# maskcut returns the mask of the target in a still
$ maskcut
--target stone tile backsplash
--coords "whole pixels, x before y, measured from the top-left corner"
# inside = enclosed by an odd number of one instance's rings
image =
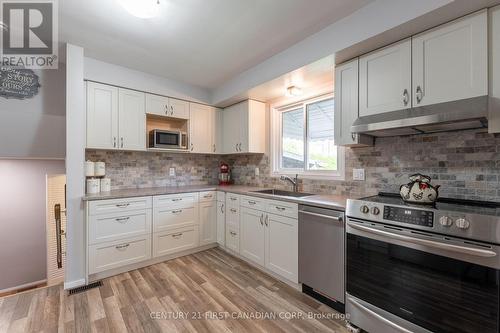
[[[400,185],[408,182],[408,175],[419,172],[431,176],[435,185],[441,185],[440,195],[444,197],[500,201],[500,136],[489,134],[484,129],[386,138],[378,138],[373,147],[357,148],[346,148],[346,176],[344,181],[300,179],[300,189],[305,192],[350,195],[358,197],[375,194],[380,191],[398,192]],[[236,184],[256,186],[276,187],[289,190],[291,185],[271,176],[269,155],[232,155],[224,156],[138,152],[122,152],[87,150],[86,159],[106,162],[107,175],[112,181],[112,189],[129,188],[213,184],[217,183],[219,161],[226,161],[232,168],[232,176]],[[352,181],[352,168],[365,168],[366,181]],[[176,177],[169,177],[169,167],[176,167]],[[260,176],[255,176],[255,167],[260,168]]]

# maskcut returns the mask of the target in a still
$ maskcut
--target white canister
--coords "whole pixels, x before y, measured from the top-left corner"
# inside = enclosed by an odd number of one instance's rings
[[[94,176],[98,177],[103,176],[105,176],[105,162],[95,162]]]
[[[99,179],[89,178],[91,179],[87,179],[86,183],[87,191],[86,193],[89,194],[96,194],[100,192],[100,181]]]
[[[86,161],[85,164],[85,176],[88,177],[93,177],[95,173],[95,163],[91,161]]]
[[[103,192],[110,192],[111,190],[111,179],[109,178],[101,178],[100,181],[100,191]]]

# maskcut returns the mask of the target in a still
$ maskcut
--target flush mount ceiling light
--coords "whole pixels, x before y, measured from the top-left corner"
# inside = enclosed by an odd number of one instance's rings
[[[296,86],[290,86],[286,88],[285,96],[290,97],[294,97],[302,95],[302,89]]]
[[[158,16],[160,9],[160,0],[117,0],[120,5],[128,12],[132,15],[136,17],[144,19],[151,18]]]

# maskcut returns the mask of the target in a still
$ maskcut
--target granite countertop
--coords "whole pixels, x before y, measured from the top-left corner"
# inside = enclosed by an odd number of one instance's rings
[[[300,204],[307,204],[327,208],[345,210],[346,204],[348,197],[338,195],[320,194],[299,198],[257,193],[253,191],[266,189],[261,187],[255,187],[239,185],[222,186],[216,185],[190,185],[192,186],[140,188],[116,190],[95,194],[88,194],[83,197],[83,201],[89,201],[135,197],[163,195],[196,192],[215,190],[225,192],[251,196],[297,203]]]

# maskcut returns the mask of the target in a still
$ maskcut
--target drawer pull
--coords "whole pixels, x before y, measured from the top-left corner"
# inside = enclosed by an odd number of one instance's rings
[[[284,207],[275,206],[276,209],[280,211],[283,211],[287,209]]]
[[[236,236],[237,235],[236,232],[230,231],[230,233],[232,236]]]
[[[236,209],[232,208],[230,210],[232,213],[236,213],[238,211]]]
[[[182,198],[175,198],[173,199],[171,200],[173,201],[182,201]]]
[[[182,213],[183,210],[181,209],[177,210],[173,210],[172,213],[175,214]]]
[[[184,233],[176,233],[178,234],[173,234],[172,237],[177,239],[181,237],[183,234]]]
[[[116,218],[115,220],[118,222],[122,223],[127,221],[131,218],[129,217],[125,217],[121,218]]]
[[[234,201],[238,199],[235,197],[230,197],[230,200]]]
[[[119,249],[124,249],[130,246],[130,244],[128,243],[126,244],[115,246],[116,249],[121,250]]]
[[[212,198],[212,195],[210,194],[202,196],[205,198]]]
[[[125,208],[129,206],[130,204],[131,203],[127,203],[123,204],[116,204],[116,207],[121,208]]]
[[[251,200],[250,201],[249,199],[248,204],[253,205],[257,204],[256,203],[255,201]]]

